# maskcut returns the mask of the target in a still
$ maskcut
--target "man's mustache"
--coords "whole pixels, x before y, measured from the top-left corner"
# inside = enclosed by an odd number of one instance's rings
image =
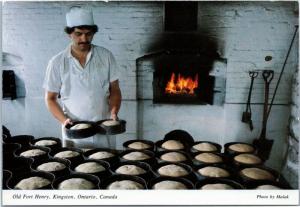
[[[87,45],[91,43],[89,42],[82,42],[77,44],[81,45]]]

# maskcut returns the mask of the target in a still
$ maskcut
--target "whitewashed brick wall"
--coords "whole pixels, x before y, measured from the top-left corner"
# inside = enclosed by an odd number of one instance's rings
[[[259,69],[271,69],[275,71],[275,76],[271,86],[271,95],[287,51],[297,18],[295,2],[199,2],[198,23],[198,30],[195,34],[207,35],[218,43],[218,50],[222,56],[228,60],[226,76],[226,94],[224,106],[196,106],[190,107],[185,111],[179,111],[180,117],[176,122],[192,120],[189,114],[196,110],[197,120],[201,124],[199,128],[192,127],[187,129],[197,139],[205,138],[217,141],[223,144],[230,141],[250,141],[259,136],[261,128],[262,112],[262,104],[254,105],[252,110],[255,130],[251,132],[245,124],[240,121],[241,115],[245,108],[245,103],[250,82],[247,74],[248,70]],[[19,60],[18,65],[12,62],[8,62],[24,80],[26,92],[26,98],[21,98],[14,101],[2,101],[3,112],[2,119],[4,124],[15,134],[28,133],[37,137],[44,136],[53,136],[60,137],[60,126],[52,117],[44,105],[42,84],[48,60],[55,54],[64,48],[69,42],[68,38],[63,31],[65,24],[65,12],[72,2],[3,2],[3,51]],[[154,50],[156,43],[167,35],[163,30],[163,2],[90,2],[93,8],[95,21],[99,26],[99,32],[95,35],[94,43],[108,48],[114,53],[120,67],[123,102],[120,117],[128,120],[127,133],[118,136],[118,145],[120,149],[122,142],[128,139],[136,138],[137,134],[136,69],[136,59]],[[278,105],[274,106],[270,115],[267,136],[275,140],[273,152],[269,163],[272,167],[279,168],[282,157],[284,142],[287,132],[288,119],[290,112],[291,77],[294,73],[298,63],[298,57],[294,50],[298,48],[298,42],[295,42],[275,101]],[[138,138],[159,139],[175,125],[161,125],[158,120],[149,119],[174,109],[163,105],[158,111],[151,111],[151,102],[145,102],[144,126],[158,127],[157,130],[145,131],[145,137]],[[263,83],[261,77],[254,84],[253,103],[263,103]],[[274,58],[271,62],[265,62],[263,57],[270,55]],[[174,117],[167,118],[174,121]]]
[[[283,171],[285,176],[294,189],[298,189],[299,187],[299,149],[300,127],[300,85],[299,80],[300,82],[299,73],[299,68],[298,68],[294,75],[293,79],[292,104],[291,110],[292,112],[289,121],[289,135],[287,141],[289,145],[286,158],[287,162]]]

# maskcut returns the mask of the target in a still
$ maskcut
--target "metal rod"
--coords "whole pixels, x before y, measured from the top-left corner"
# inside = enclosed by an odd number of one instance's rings
[[[298,25],[295,26],[295,31],[291,42],[284,62],[283,65],[281,72],[276,85],[273,95],[270,105],[267,115],[267,120],[268,118],[270,113],[275,97],[277,91],[282,75],[285,68],[286,63],[288,59],[291,49],[293,45],[294,40],[296,36],[298,29]]]

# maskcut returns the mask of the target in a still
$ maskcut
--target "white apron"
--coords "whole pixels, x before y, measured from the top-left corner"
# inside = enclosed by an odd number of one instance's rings
[[[76,64],[73,59],[66,55],[64,59],[64,66],[61,71],[64,74],[61,74],[63,84],[60,92],[61,94],[61,100],[63,104],[63,110],[67,117],[71,118],[74,121],[97,121],[108,118],[110,116],[108,103],[109,89],[109,84],[108,69],[105,64],[101,64],[101,61],[95,61],[95,58],[91,58],[87,64],[92,64],[93,67],[87,67],[84,69],[79,68],[70,64]],[[63,145],[65,147],[94,148],[99,147],[108,147],[114,149],[115,147],[115,136],[110,136],[97,134],[91,137],[80,139],[71,139],[66,135],[64,127],[62,125]],[[95,49],[92,55],[99,55]]]

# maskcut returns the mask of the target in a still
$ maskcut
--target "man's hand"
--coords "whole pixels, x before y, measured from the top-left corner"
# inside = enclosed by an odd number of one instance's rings
[[[64,127],[66,127],[66,125],[71,124],[69,125],[73,125],[73,123],[71,119],[70,118],[66,119],[63,123]]]

